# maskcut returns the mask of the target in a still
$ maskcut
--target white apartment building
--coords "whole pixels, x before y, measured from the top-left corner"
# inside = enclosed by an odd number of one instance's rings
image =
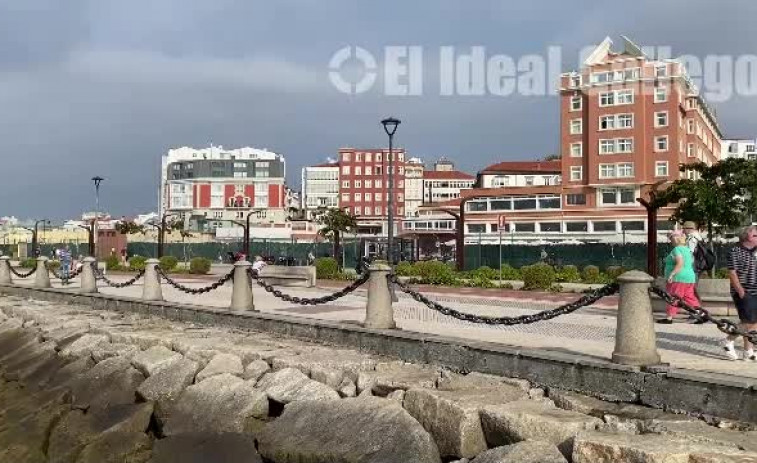
[[[523,162],[517,161],[515,162],[502,162],[487,167],[478,174],[478,188],[524,187],[545,186],[561,185],[561,166],[560,161],[529,161]]]
[[[317,214],[319,209],[327,208],[335,208],[339,207],[339,165],[335,161],[334,163],[326,163],[314,166],[310,166],[302,168],[302,193],[301,200],[302,208],[305,212],[305,219],[312,221]]]
[[[746,139],[723,139],[721,143],[721,159],[732,158],[737,158],[754,160],[757,159],[756,140],[752,138],[752,139],[744,138]]]
[[[423,203],[424,179],[424,164],[420,158],[410,158],[405,165],[405,217],[416,217],[418,209]]]

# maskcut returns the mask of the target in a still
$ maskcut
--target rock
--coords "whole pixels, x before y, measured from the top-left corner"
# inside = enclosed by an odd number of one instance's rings
[[[156,414],[162,416],[180,396],[185,389],[193,383],[196,374],[199,369],[199,365],[195,362],[184,358],[182,358],[161,369],[149,377],[137,388],[136,392],[139,397],[148,401],[154,401],[157,405]]]
[[[61,359],[54,354],[50,354],[42,358],[26,369],[18,372],[18,381],[25,385],[28,390],[33,391],[39,390],[45,387],[48,383],[62,368],[66,366],[65,360]]]
[[[523,440],[539,440],[551,443],[557,446],[566,457],[570,457],[573,449],[573,442],[576,435],[581,431],[594,429],[602,423],[599,419],[575,412],[556,408],[541,402],[522,400],[502,405],[488,406],[483,409],[481,416],[483,428],[489,445],[493,447],[507,444],[516,443]]]
[[[263,463],[255,448],[252,436],[236,433],[215,434],[204,432],[198,432],[169,436],[155,442],[152,457],[148,463]]]
[[[410,389],[404,396],[404,406],[408,413],[421,423],[426,430],[433,436],[442,457],[458,457],[471,458],[487,449],[487,444],[481,424],[480,412],[484,407],[506,403],[526,398],[526,393],[518,388],[502,384],[498,386],[481,387],[467,390],[444,391],[425,389]]]
[[[152,442],[148,436],[141,432],[108,432],[96,438],[84,448],[77,458],[75,463],[145,463],[150,459]]]
[[[288,405],[281,416],[271,423],[258,435],[259,451],[263,457],[277,463],[331,463],[335,461],[342,463],[385,463],[392,462],[439,463],[440,459],[437,448],[429,434],[404,410],[393,402],[382,399],[341,399],[318,401],[300,401]]]
[[[61,350],[60,355],[64,357],[74,358],[91,355],[93,350],[97,348],[102,344],[110,342],[107,336],[103,335],[88,334],[84,334],[62,350]]]
[[[266,393],[270,399],[280,403],[285,404],[301,400],[323,400],[338,399],[339,395],[335,390],[321,383],[311,380],[299,370],[291,368],[287,368],[275,372],[266,374],[258,383],[257,387]]]
[[[242,376],[244,370],[240,358],[235,355],[222,353],[213,357],[204,369],[197,374],[196,381],[200,382],[212,376],[226,373],[238,376]]]
[[[356,397],[361,398],[370,398],[375,397],[372,393],[371,389],[365,389]]]
[[[139,352],[138,347],[130,344],[120,343],[104,343],[92,349],[92,358],[98,363],[108,358],[119,356],[126,358],[131,358]]]
[[[735,445],[744,451],[757,452],[757,432],[742,432],[722,429],[707,425],[705,422],[691,420],[689,421],[666,421],[650,422],[646,424],[643,430],[644,433],[655,433],[674,437],[685,438],[691,441],[704,444],[723,445]]]
[[[398,363],[377,364],[375,371],[360,372],[358,376],[357,388],[360,393],[366,389],[371,389],[374,395],[385,396],[391,392],[398,389],[407,390],[413,388],[424,388],[433,389],[440,377],[440,373],[438,369],[430,367]]]
[[[73,462],[81,450],[101,434],[110,432],[143,433],[147,430],[153,410],[153,403],[121,405],[92,410],[86,414],[77,410],[67,414],[52,430],[49,441],[48,454],[51,463]]]
[[[101,362],[70,382],[73,399],[72,406],[75,408],[86,409],[91,406],[103,406],[122,404],[130,404],[134,402],[136,388],[146,379],[141,373],[132,367],[129,360],[121,357],[112,357]]]
[[[132,360],[132,364],[147,377],[151,376],[161,369],[168,366],[182,358],[181,354],[172,351],[163,346],[154,346],[134,356]]]
[[[189,432],[244,432],[245,422],[250,418],[265,418],[268,413],[268,399],[265,393],[254,388],[252,382],[246,382],[239,378],[230,374],[221,374],[209,378],[197,384],[187,387],[173,406],[167,412],[163,433],[168,436]]]
[[[402,390],[396,390],[387,395],[387,399],[393,400],[397,402],[401,405],[403,404],[404,399],[406,392]]]
[[[242,375],[242,379],[256,381],[260,379],[264,374],[270,371],[270,367],[268,363],[263,360],[254,360],[246,366]]]
[[[77,378],[92,368],[95,364],[94,360],[90,357],[82,357],[60,368],[51,378],[48,384],[52,386],[58,386],[63,385]]]
[[[352,379],[356,379],[359,372],[369,370],[374,370],[377,364],[376,360],[368,355],[351,350],[341,349],[312,348],[297,355],[277,355],[272,358],[271,365],[273,370],[280,370],[288,368],[295,368],[312,377],[313,370],[319,370],[325,375],[337,376],[345,374]],[[337,384],[324,383],[336,387],[341,381],[341,376],[336,380],[331,380]]]
[[[343,379],[338,388],[337,391],[342,397],[354,397],[357,395],[357,391],[356,384],[351,380],[347,378],[343,378]]]
[[[541,441],[529,440],[506,446],[498,447],[485,451],[472,460],[472,463],[567,463],[567,460],[553,444]]]
[[[318,366],[312,366],[310,370],[310,378],[335,389],[338,388],[342,381],[345,377],[344,372],[340,369]]]
[[[572,457],[574,463],[626,463],[691,462],[696,461],[707,462],[748,461],[748,457],[757,458],[757,453],[743,452],[734,445],[719,445],[697,443],[684,438],[654,434],[637,435],[627,434],[614,434],[595,432],[581,432],[576,438]]]
[[[541,388],[531,388],[528,392],[528,397],[533,400],[537,400],[544,399],[545,397],[545,391]]]
[[[446,371],[443,371],[436,387],[441,390],[465,390],[478,387],[494,386],[504,384],[517,387],[527,392],[532,388],[528,380],[510,378],[493,375],[474,372],[464,375]]]

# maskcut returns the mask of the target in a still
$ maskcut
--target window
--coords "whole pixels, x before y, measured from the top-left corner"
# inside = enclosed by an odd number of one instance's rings
[[[398,169],[398,173],[399,175],[403,175],[404,173],[404,168],[403,166],[399,166]]]
[[[343,193],[341,196],[341,200],[344,202],[349,202],[349,201],[350,196],[349,193]]]
[[[608,178],[616,178],[616,164],[599,164],[599,179]]]
[[[362,175],[362,167],[360,166],[356,166],[354,170],[354,174],[358,176],[361,175]]]
[[[375,174],[381,176],[383,171],[382,166],[376,166],[375,169]]]
[[[613,154],[615,150],[615,140],[611,139],[600,139],[600,145],[599,154]]]
[[[667,151],[668,149],[668,136],[658,136],[660,137],[655,137],[655,150],[658,151]]]
[[[368,189],[372,188],[373,182],[372,180],[365,180],[364,183],[366,189]]]
[[[535,223],[515,223],[515,231],[518,232],[524,232],[531,233],[535,232]]]
[[[583,143],[580,142],[576,143],[572,143],[570,149],[570,156],[573,157],[582,157],[582,144]]]
[[[600,94],[600,98],[599,103],[600,106],[610,106],[615,104],[615,93],[613,92],[605,92]]]
[[[372,213],[371,207],[364,207],[364,215],[371,215]]]
[[[483,201],[475,201],[467,203],[468,207],[468,211],[480,212],[481,211],[486,211],[488,207],[487,202]]]
[[[365,169],[365,175],[367,176],[371,176],[372,174],[372,166],[366,166]]]
[[[560,209],[561,205],[560,197],[558,196],[552,197],[542,196],[538,198],[538,209]]]
[[[634,100],[633,90],[620,90],[616,92],[617,98],[617,103],[615,103],[619,105],[626,104],[632,104]]]
[[[399,154],[398,152],[398,160],[400,161],[404,161],[404,153],[400,152]]]
[[[355,180],[354,183],[354,187],[358,189],[361,188],[362,188],[362,181],[360,180]]]
[[[486,231],[486,224],[468,224],[468,232],[471,233],[485,233]]]
[[[532,176],[525,176],[525,185],[528,186],[533,186],[534,184],[534,177]]]
[[[599,122],[599,130],[607,130],[627,128],[633,128],[633,114],[619,114],[615,115],[601,116]]]
[[[223,218],[223,211],[217,211],[213,212],[213,218],[219,220]]]
[[[507,199],[497,199],[495,200],[491,200],[490,204],[491,210],[512,210],[512,204],[511,200]]]
[[[361,162],[361,153],[357,152],[355,154],[355,162]]]
[[[657,161],[655,164],[655,176],[660,177],[667,177],[668,175],[668,162],[666,161]]]
[[[633,152],[633,139],[629,138],[625,138],[621,139],[600,139],[599,153],[603,154],[630,153]]]
[[[247,172],[236,172],[236,171],[233,173],[233,177],[236,178],[245,178],[249,175],[248,174]]]
[[[355,207],[354,210],[354,215],[359,216],[361,215],[361,208],[359,207]]]
[[[577,193],[579,194],[567,194],[566,201],[568,205],[585,205],[586,203],[586,198],[585,194],[581,193]]]
[[[372,162],[372,153],[365,153],[365,161],[368,162]]]
[[[536,209],[536,198],[517,198],[513,200],[514,210],[532,210]]]
[[[350,188],[350,182],[348,180],[344,180],[343,182],[342,180],[342,188]]]
[[[578,111],[582,109],[582,98],[579,94],[579,96],[575,96],[571,97],[570,108],[571,111]]]
[[[580,119],[572,119],[570,123],[570,134],[574,135],[583,133],[582,132],[582,120]]]
[[[350,160],[350,153],[343,153],[342,156],[342,160],[346,162],[349,162]]]
[[[345,175],[349,175],[350,173],[350,166],[345,166],[347,165],[343,166],[342,167],[342,174]]]
[[[234,168],[237,169],[246,169],[247,167],[247,163],[245,162],[234,162]]]
[[[380,189],[381,189],[383,184],[382,180],[375,180],[375,188]]]
[[[634,167],[633,163],[618,163],[617,166],[617,178],[632,178],[634,175]]]
[[[617,152],[620,153],[629,153],[633,152],[633,139],[617,139]]]
[[[370,193],[365,193],[364,195],[366,203],[372,201],[372,194]]]
[[[574,76],[570,76],[570,86],[574,87],[578,87],[581,86],[582,80],[582,79],[581,75],[572,75]]]
[[[355,193],[354,196],[354,201],[356,202],[360,202],[361,200],[361,193]]]
[[[615,126],[616,118],[613,114],[609,116],[601,116],[599,122],[599,130],[610,130],[615,129]]]
[[[616,222],[612,221],[592,221],[594,232],[617,232],[617,226]]]
[[[495,187],[509,186],[510,182],[510,177],[508,176],[495,176],[492,180],[492,186]]]
[[[666,63],[661,65],[657,65],[655,68],[655,75],[657,78],[661,78],[669,76],[668,75],[668,71]]]
[[[621,221],[621,230],[628,231],[644,231],[644,227],[645,221]]]
[[[687,122],[687,133],[690,134],[694,134],[695,128],[693,119],[687,119],[686,124]]]
[[[617,124],[618,128],[632,128],[633,126],[633,114],[621,114],[617,116]]]
[[[588,230],[588,223],[586,222],[566,222],[565,226],[566,232],[587,232]]]
[[[382,161],[382,153],[376,153],[375,159],[377,163]]]
[[[666,111],[662,111],[660,112],[656,112],[655,115],[655,127],[664,127],[668,126],[668,112]]]
[[[211,201],[210,208],[222,208],[224,199],[224,185],[219,183],[212,183],[211,186]]]
[[[397,201],[399,202],[403,202],[404,200],[404,194],[402,193],[398,193],[397,196]]]
[[[570,181],[578,181],[582,180],[582,166],[570,166]]]
[[[687,146],[687,157],[695,157],[694,144],[692,143],[688,143]]]
[[[234,185],[234,194],[235,196],[244,194],[244,185],[239,184],[235,184],[237,185]]]
[[[561,224],[558,222],[544,222],[539,224],[539,226],[540,232],[561,232]]]
[[[655,87],[654,98],[654,103],[660,103],[667,102],[667,89],[664,87],[657,87],[656,89]]]
[[[610,189],[602,189],[599,196],[602,205],[630,205],[635,203],[635,190],[632,188],[614,188]]]

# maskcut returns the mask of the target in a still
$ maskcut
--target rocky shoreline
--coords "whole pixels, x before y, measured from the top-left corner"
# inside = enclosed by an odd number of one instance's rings
[[[431,366],[408,364],[358,352],[254,333],[170,321],[0,295],[0,462],[58,463],[329,462],[396,462],[551,463],[688,461],[701,463],[757,461],[757,431],[747,425],[716,420],[709,422],[640,406],[606,402],[566,391],[541,389],[524,380],[472,373],[466,376]]]

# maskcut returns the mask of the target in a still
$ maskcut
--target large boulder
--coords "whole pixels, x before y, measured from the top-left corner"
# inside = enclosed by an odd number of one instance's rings
[[[745,463],[750,461],[757,461],[757,453],[741,451],[736,445],[723,443],[719,445],[694,442],[686,438],[652,434],[641,435],[594,432],[583,432],[576,437],[572,457],[574,463],[628,463],[693,462],[709,463],[720,462],[734,462]]]
[[[471,463],[567,463],[566,459],[561,453],[553,444],[541,441],[531,440],[517,443],[512,445],[497,447],[483,452],[473,459]]]
[[[310,379],[299,370],[291,368],[287,368],[275,372],[266,374],[257,384],[258,388],[266,393],[269,398],[274,401],[282,404],[286,404],[297,401],[304,400],[323,400],[338,399],[339,395],[335,390],[321,383]]]
[[[112,357],[99,363],[75,379],[70,383],[72,392],[74,408],[86,409],[91,406],[104,406],[120,404],[130,404],[134,402],[136,388],[146,379],[141,373],[132,367],[129,359],[118,357]]]
[[[132,364],[147,377],[151,376],[163,368],[167,367],[182,358],[181,354],[172,351],[163,346],[154,346],[134,356],[132,360]]]
[[[270,367],[268,363],[263,360],[254,360],[247,365],[244,370],[242,377],[243,379],[248,380],[256,381],[260,379],[263,375],[270,371]]]
[[[76,463],[145,463],[149,460],[151,453],[152,441],[144,432],[126,432],[118,431],[116,432],[108,432],[97,437],[83,449],[76,459]]]
[[[377,364],[375,371],[360,372],[358,375],[357,386],[358,393],[362,393],[365,390],[370,390],[374,395],[383,396],[387,395],[395,390],[406,390],[414,388],[435,388],[440,376],[440,371],[436,368],[396,362]]]
[[[490,446],[498,446],[515,443],[525,440],[539,440],[551,443],[557,446],[566,457],[571,455],[575,436],[582,431],[595,429],[603,422],[597,418],[575,412],[560,409],[542,402],[527,400],[521,400],[502,405],[486,406],[482,412],[482,422],[487,441]]]
[[[84,334],[62,350],[61,350],[60,355],[64,357],[75,358],[91,355],[93,350],[99,348],[101,344],[104,344],[110,342],[107,336],[96,334]]]
[[[426,430],[433,436],[442,457],[472,457],[487,449],[486,439],[481,425],[480,412],[486,406],[502,404],[526,398],[527,394],[521,389],[501,384],[497,386],[480,387],[467,390],[457,390],[445,391],[426,389],[412,389],[406,392],[404,398],[404,406],[408,413],[421,423]]]
[[[241,360],[237,355],[222,353],[213,357],[208,363],[197,375],[196,380],[200,382],[212,376],[227,373],[237,376],[241,376],[244,371]]]
[[[365,398],[316,401],[300,401],[288,405],[281,416],[271,423],[258,435],[259,451],[263,457],[277,463],[332,463],[336,461],[343,463],[384,463],[393,462],[440,463],[440,456],[432,438],[417,421],[393,401]]]
[[[199,365],[195,362],[184,358],[182,358],[161,369],[146,379],[136,390],[137,395],[141,398],[148,401],[152,401],[156,403],[156,416],[162,421],[164,416],[187,387],[193,383],[196,374],[199,369]]]
[[[119,356],[126,358],[131,358],[140,352],[137,346],[131,344],[121,343],[103,343],[92,349],[92,357],[95,362],[100,362],[108,358]]]
[[[256,450],[252,436],[236,433],[226,433],[218,434],[206,432],[193,433],[172,435],[160,440],[156,441],[150,463],[262,463],[261,458]]]
[[[172,408],[168,411],[163,429],[163,433],[168,436],[182,433],[207,431],[216,433],[231,432],[240,433],[244,431],[248,420],[255,418],[265,418],[268,413],[268,399],[265,393],[254,388],[254,384],[229,374],[220,374],[192,386],[186,388]]]

